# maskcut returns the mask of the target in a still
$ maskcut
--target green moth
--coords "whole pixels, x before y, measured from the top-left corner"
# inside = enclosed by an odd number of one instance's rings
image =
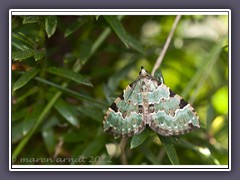
[[[145,129],[146,125],[159,134],[163,136],[171,136],[184,134],[190,132],[194,128],[200,128],[199,122],[199,118],[193,107],[181,97],[173,92],[172,90],[163,83],[163,78],[159,77],[154,77],[149,74],[142,66],[141,70],[137,79],[129,85],[127,87],[122,93],[112,104],[108,109],[105,115],[103,123],[104,131],[110,132],[115,136],[131,137],[132,135],[141,133]]]

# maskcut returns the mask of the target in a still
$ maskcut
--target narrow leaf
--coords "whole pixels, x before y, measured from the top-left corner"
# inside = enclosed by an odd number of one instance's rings
[[[28,112],[25,116],[24,121],[22,132],[23,135],[26,135],[32,128],[37,121],[42,111],[42,106],[38,103],[37,103],[33,106],[29,107]]]
[[[40,82],[51,86],[56,88],[60,90],[61,91],[65,92],[74,97],[81,100],[86,100],[93,103],[96,103],[96,105],[101,106],[107,107],[106,106],[108,105],[103,101],[98,101],[98,100],[93,98],[89,96],[84,93],[80,93],[75,91],[73,91],[68,88],[66,88],[62,86],[47,80],[37,77],[35,79]]]
[[[209,130],[214,119],[215,115],[215,111],[213,106],[211,102],[211,100],[208,105],[208,107],[206,115],[206,128]]]
[[[46,16],[45,21],[45,28],[48,38],[49,38],[55,33],[57,26],[57,17],[55,16]]]
[[[87,22],[87,17],[82,16],[78,18],[72,23],[67,27],[64,33],[64,36],[67,37],[73,33],[77,30],[83,25]]]
[[[179,165],[179,160],[174,146],[171,141],[171,137],[164,137],[159,135],[159,137],[167,154],[170,161],[173,165]]]
[[[30,39],[32,38],[28,36],[21,32],[17,32],[19,33],[12,33],[12,38],[13,38],[12,40],[14,41],[11,41],[16,43],[14,44],[19,44],[17,45],[21,47],[19,48],[17,49],[20,49],[21,51],[28,50],[34,49],[32,48],[36,46],[36,44],[33,39]]]
[[[77,117],[72,110],[70,106],[61,99],[58,99],[54,106],[59,113],[66,119],[69,123],[78,128],[80,127],[79,122]]]
[[[105,20],[109,23],[111,27],[116,34],[125,45],[128,49],[129,47],[129,37],[126,32],[123,26],[117,17],[118,16],[104,16]]]
[[[92,51],[93,44],[88,40],[86,40],[82,42],[81,43],[79,50],[80,55],[79,53],[80,64],[81,63],[83,65],[86,63],[91,55]]]
[[[60,124],[60,119],[54,115],[52,116],[50,116],[46,122],[45,122],[41,128],[41,131],[43,131],[58,125]]]
[[[135,148],[140,145],[147,139],[150,134],[150,131],[147,129],[146,129],[141,133],[136,135],[135,134],[131,140],[131,142],[130,149],[131,149]]]
[[[143,150],[142,150],[144,154],[145,157],[154,165],[159,165],[159,162],[157,157],[154,153],[152,149],[147,148],[143,148]]]
[[[27,101],[26,98],[32,95],[38,91],[38,88],[37,87],[34,87],[30,88],[24,92],[25,93],[20,96],[16,98],[16,104],[21,103],[19,102]]]
[[[145,50],[141,43],[136,39],[129,34],[128,35],[129,46],[131,47],[143,55],[145,55]]]
[[[157,68],[154,74],[155,79],[156,78],[158,82],[164,83],[164,79],[161,71],[159,67],[158,70]]]
[[[49,129],[45,129],[42,131],[42,135],[44,142],[44,143],[49,154],[52,154],[53,153],[55,149],[56,143],[54,136],[54,133],[52,128],[47,128]]]
[[[136,62],[134,61],[131,62],[131,60],[129,63],[125,65],[122,69],[117,72],[109,78],[107,86],[112,92],[114,92],[119,84],[120,81],[126,77],[132,68],[136,66]]]
[[[30,80],[36,76],[40,70],[35,68],[32,68],[32,69],[26,72],[15,82],[13,87],[13,91],[15,91],[20,88],[27,84]]]
[[[35,49],[34,56],[35,61],[37,61],[41,59],[45,56],[46,52],[47,51],[43,48],[44,49],[36,50]]]
[[[37,23],[41,20],[41,16],[24,16],[23,23],[24,24],[33,23]]]
[[[27,112],[27,108],[22,108],[22,109],[18,111],[12,112],[12,122],[14,122],[22,120],[26,115],[28,111]]]
[[[93,109],[93,107],[86,107],[82,106],[78,108],[77,108],[80,112],[86,116],[91,118],[92,119],[98,121],[96,122],[101,122],[102,120],[102,112],[100,111],[95,110],[97,109]]]
[[[19,60],[27,59],[28,58],[34,56],[34,50],[32,49],[27,49],[29,50],[20,51],[16,51],[12,52],[12,58],[14,61]]]
[[[85,77],[84,76],[74,72],[68,69],[53,67],[49,67],[45,70],[47,70],[47,72],[57,75],[67,78],[76,82],[80,84],[83,84],[88,86],[93,87],[92,83]]]
[[[84,150],[81,154],[85,157],[93,156],[93,157],[97,155],[100,150],[101,150],[104,145],[104,139],[102,138],[97,138],[97,139],[91,142]]]
[[[85,140],[86,132],[85,133],[82,129],[81,131],[68,132],[63,135],[63,141],[69,143],[75,143]]]
[[[13,144],[17,142],[23,138],[22,128],[23,128],[24,121],[18,121],[20,122],[12,123],[11,139],[11,140]]]

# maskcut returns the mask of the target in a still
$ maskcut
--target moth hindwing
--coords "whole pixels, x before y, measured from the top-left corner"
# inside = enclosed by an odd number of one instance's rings
[[[199,118],[193,107],[180,96],[176,94],[168,87],[163,83],[163,79],[156,77],[156,78],[152,76],[142,67],[140,72],[138,78],[124,89],[122,93],[112,104],[108,109],[105,115],[103,123],[104,131],[111,132],[115,136],[127,136],[129,137],[135,134],[141,133],[145,128],[147,126],[159,134],[163,136],[170,136],[184,134],[189,132],[195,127],[200,128],[199,122]]]

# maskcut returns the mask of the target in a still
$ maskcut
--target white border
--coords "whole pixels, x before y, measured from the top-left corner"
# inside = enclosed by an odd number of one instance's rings
[[[229,57],[228,57],[229,65],[228,69],[229,71],[228,73],[229,77],[229,81],[228,94],[229,92],[228,100],[229,100],[228,104],[229,122],[228,120],[229,126],[228,124],[229,136],[228,142],[229,144],[229,168],[231,171],[231,146],[232,148],[231,143],[231,116],[232,118],[231,113],[231,60],[232,62],[231,53],[231,26],[232,28],[231,23],[231,11],[229,11],[228,26],[228,52]]]
[[[26,169],[29,171],[36,171],[36,169],[39,171],[63,171],[67,169],[67,171],[117,171],[166,171],[213,171],[214,168],[214,171],[231,171],[227,169],[225,169],[229,167],[226,165],[175,165],[127,165],[77,165],[37,165],[37,168],[35,167],[36,165],[13,165],[13,168],[20,168],[18,169],[14,169],[14,171],[23,171]],[[100,168],[98,169],[93,169],[95,168]],[[125,168],[130,168],[128,169],[123,169]],[[84,169],[84,168],[88,168],[89,169]],[[33,168],[35,169],[30,169]],[[107,169],[110,168],[112,169]]]
[[[9,170],[12,171],[230,171],[231,169],[231,104],[231,9],[10,9],[9,12],[9,99],[10,97],[9,106]],[[228,21],[229,41],[228,46],[229,44],[229,140],[229,165],[109,165],[111,166],[103,165],[12,165],[11,162],[12,151],[11,144],[11,93],[11,79],[12,81],[11,72],[11,31],[12,15],[180,15],[229,15]],[[94,169],[96,168],[102,168],[100,169]],[[140,169],[134,169],[136,168],[142,168]]]
[[[9,11],[9,170],[13,170],[11,168],[12,161],[11,159],[12,155],[12,151],[11,144],[12,144],[11,137],[11,132],[12,128],[11,130],[12,125],[11,127],[12,116],[11,112],[12,112],[11,108],[12,102],[12,86],[11,88],[12,80],[12,75],[11,77],[12,71],[11,67],[12,65],[11,53],[12,51],[11,45],[12,40],[10,39],[12,39],[11,32],[12,27],[11,26],[12,22],[12,18],[11,11]]]
[[[22,10],[16,9],[12,9],[12,15],[228,15],[229,9],[194,9],[190,10],[180,9],[47,9],[20,9]]]

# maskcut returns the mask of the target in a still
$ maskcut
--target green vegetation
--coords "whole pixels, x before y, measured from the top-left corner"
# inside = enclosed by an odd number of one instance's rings
[[[158,135],[149,129],[132,138],[124,139],[115,139],[110,135],[103,132],[102,126],[104,114],[108,107],[127,85],[137,78],[141,66],[151,72],[172,27],[175,16],[12,16],[12,23],[12,158],[15,164],[120,164],[139,165],[143,164],[152,165],[170,164],[191,165],[228,165],[228,90],[228,16],[182,16],[180,20],[160,68],[166,84],[175,92],[192,104],[200,117],[201,129],[179,137],[166,138]]]

